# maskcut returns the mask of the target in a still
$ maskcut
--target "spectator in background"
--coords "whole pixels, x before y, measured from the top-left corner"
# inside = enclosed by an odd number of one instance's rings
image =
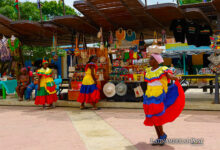
[[[18,95],[19,99],[19,101],[23,101],[23,99],[24,93],[26,89],[30,82],[29,78],[30,80],[30,78],[26,68],[22,68],[20,71],[21,74],[19,75],[17,81],[18,79],[18,86],[16,87],[16,91]]]
[[[171,70],[174,75],[176,72],[176,70],[173,64],[171,64],[170,70]]]

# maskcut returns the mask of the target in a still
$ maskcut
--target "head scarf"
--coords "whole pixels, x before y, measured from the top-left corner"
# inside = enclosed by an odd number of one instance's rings
[[[161,55],[159,54],[154,53],[150,55],[153,57],[154,57],[154,58],[158,63],[159,64],[163,63],[164,61]]]
[[[48,61],[44,59],[43,59],[42,63],[43,65],[48,63]]]

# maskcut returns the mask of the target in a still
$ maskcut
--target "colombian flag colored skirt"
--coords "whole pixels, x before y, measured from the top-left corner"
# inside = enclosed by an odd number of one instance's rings
[[[58,99],[57,95],[55,94],[57,93],[51,94],[49,94],[44,87],[40,87],[40,89],[37,93],[36,99],[35,100],[35,104],[38,105],[52,104],[52,103],[57,101]]]
[[[100,92],[96,84],[92,84],[94,85],[82,85],[80,91],[80,93],[78,97],[77,101],[81,103],[98,103],[98,102],[100,98]]]
[[[167,93],[163,92],[160,96],[156,97],[153,96],[151,97],[144,96],[143,106],[145,114],[146,120],[145,118],[144,124],[147,126],[151,126],[155,125],[156,126],[160,126],[166,123],[174,121],[180,114],[182,111],[185,105],[185,95],[181,85],[178,80],[177,82],[176,80],[175,84],[170,85],[168,88],[168,89]]]

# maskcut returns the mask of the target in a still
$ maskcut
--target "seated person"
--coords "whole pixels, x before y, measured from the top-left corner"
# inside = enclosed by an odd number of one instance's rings
[[[26,98],[26,100],[30,100],[31,95],[33,90],[35,89],[35,98],[37,95],[38,83],[38,79],[36,78],[34,78],[34,82],[31,82],[28,86],[26,90],[25,100]]]
[[[29,75],[26,68],[22,68],[20,71],[21,74],[18,76],[18,86],[16,87],[16,91],[18,95],[19,101],[22,101],[23,99],[24,93],[26,89],[29,84]]]

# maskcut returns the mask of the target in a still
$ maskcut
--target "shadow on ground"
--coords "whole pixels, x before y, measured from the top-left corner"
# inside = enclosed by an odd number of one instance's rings
[[[134,146],[139,150],[174,150],[175,148],[171,146],[167,145],[161,146],[153,146],[150,144],[142,142],[139,143],[135,145]],[[129,146],[125,148],[127,149],[125,150],[133,150],[133,146]]]

